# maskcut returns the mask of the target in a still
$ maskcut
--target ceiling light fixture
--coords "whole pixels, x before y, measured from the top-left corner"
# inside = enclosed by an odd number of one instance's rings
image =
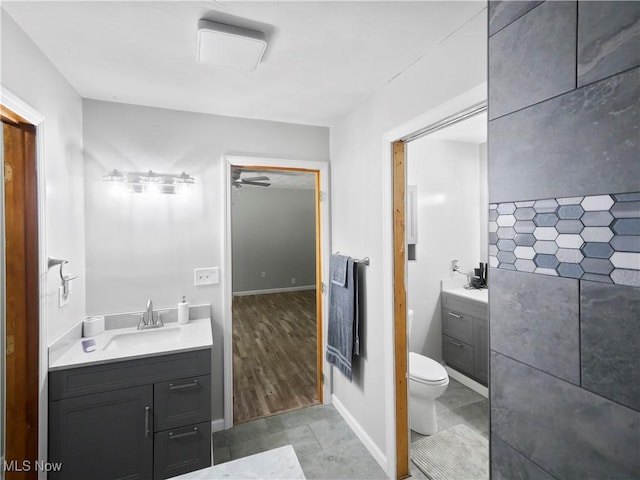
[[[197,58],[199,63],[208,65],[219,66],[240,70],[255,70],[265,51],[267,44],[265,34],[257,31],[206,20],[200,20],[198,25],[197,46]]]

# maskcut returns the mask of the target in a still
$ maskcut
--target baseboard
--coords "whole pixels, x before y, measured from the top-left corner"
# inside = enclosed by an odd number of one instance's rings
[[[469,388],[473,390],[488,399],[488,388],[484,386],[454,369],[449,367],[445,366],[445,368],[450,377],[453,378]]]
[[[358,437],[380,466],[386,473],[387,470],[387,457],[378,447],[342,403],[338,400],[336,396],[332,394],[332,404],[344,419]]]
[[[224,419],[222,418],[220,419],[212,420],[211,423],[211,429],[212,433],[213,433],[224,430]]]
[[[313,290],[317,289],[315,285],[306,285],[304,286],[287,287],[279,288],[267,289],[236,292],[233,292],[233,296],[242,296],[255,295],[275,293],[290,292],[294,291]]]

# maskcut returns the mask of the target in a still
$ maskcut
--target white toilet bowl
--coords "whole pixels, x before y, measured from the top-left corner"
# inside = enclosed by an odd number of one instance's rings
[[[409,390],[410,424],[412,430],[423,435],[432,435],[438,432],[436,407],[435,400],[445,392],[449,383],[449,378],[445,368],[439,363],[432,359],[414,352],[410,352],[408,369],[409,377]],[[413,310],[408,310],[409,336],[413,329]]]
[[[410,351],[409,356],[409,391],[410,413],[410,425],[412,430],[423,435],[432,435],[438,432],[436,407],[435,400],[445,392],[449,383],[449,377],[444,367],[434,360]]]

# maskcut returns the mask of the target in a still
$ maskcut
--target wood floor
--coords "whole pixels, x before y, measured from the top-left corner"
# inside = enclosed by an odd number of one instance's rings
[[[234,424],[317,404],[316,361],[316,321],[315,290],[233,297],[233,354]]]

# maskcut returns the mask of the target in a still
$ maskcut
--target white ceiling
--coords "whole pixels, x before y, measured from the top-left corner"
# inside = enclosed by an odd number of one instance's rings
[[[317,1],[196,1],[62,2],[2,1],[2,6],[39,47],[82,97],[199,112],[325,126],[351,111],[486,7],[485,1],[385,1]],[[255,71],[246,72],[200,65],[196,60],[197,23],[202,18],[266,32],[269,43],[264,58]]]

